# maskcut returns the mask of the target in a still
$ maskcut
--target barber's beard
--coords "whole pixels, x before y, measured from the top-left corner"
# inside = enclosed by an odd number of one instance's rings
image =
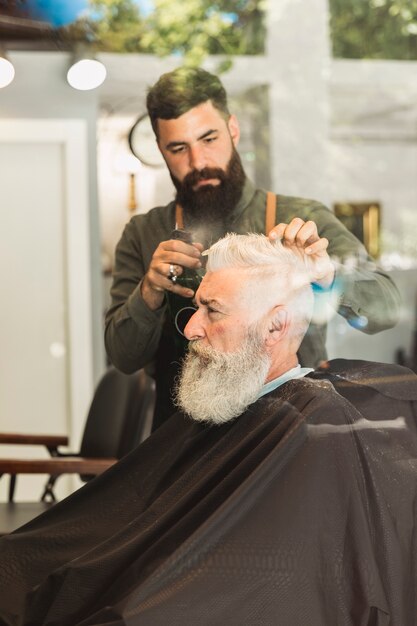
[[[258,335],[251,333],[240,350],[233,353],[225,353],[215,350],[209,346],[201,346],[198,339],[189,343],[189,351],[184,360],[181,373],[176,390],[176,404],[196,421],[220,424],[227,422],[243,413],[249,405],[255,402],[265,382],[270,366],[270,359],[265,353],[264,345]]]
[[[239,155],[234,148],[226,170],[208,167],[201,170],[193,170],[181,182],[171,174],[173,182],[177,190],[176,201],[183,207],[187,228],[194,231],[202,229],[211,235],[210,239],[214,240],[223,235],[227,226],[230,216],[241,197],[245,179],[245,175]],[[200,180],[214,179],[221,181],[216,185],[207,184],[194,189]]]

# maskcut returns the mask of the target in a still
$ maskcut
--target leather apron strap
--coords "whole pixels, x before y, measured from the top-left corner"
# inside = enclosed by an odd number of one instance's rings
[[[175,228],[178,229],[184,229],[183,210],[181,206],[182,205],[176,204],[175,211]]]
[[[265,234],[267,237],[269,233],[276,224],[276,206],[277,202],[275,194],[272,192],[268,191],[267,194],[265,216]]]

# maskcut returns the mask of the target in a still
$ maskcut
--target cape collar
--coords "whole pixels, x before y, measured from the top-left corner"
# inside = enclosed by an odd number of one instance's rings
[[[313,368],[303,368],[298,364],[297,366],[289,370],[280,376],[265,384],[259,393],[258,398],[259,398],[269,393],[286,382],[292,379],[299,378],[306,376],[310,372],[314,371]]]

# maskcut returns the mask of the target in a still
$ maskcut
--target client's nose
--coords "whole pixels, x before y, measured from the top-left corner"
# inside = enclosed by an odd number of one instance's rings
[[[203,326],[201,322],[201,313],[198,308],[193,315],[192,315],[184,329],[184,333],[187,339],[191,340],[200,338],[204,336],[204,331]]]

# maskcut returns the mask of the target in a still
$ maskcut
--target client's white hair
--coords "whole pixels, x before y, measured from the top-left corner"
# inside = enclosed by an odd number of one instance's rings
[[[246,271],[250,280],[259,287],[259,296],[265,304],[272,303],[276,300],[278,293],[282,304],[289,304],[295,316],[295,323],[294,334],[301,338],[305,333],[310,322],[313,308],[313,296],[308,271],[303,260],[305,255],[298,255],[292,250],[284,246],[280,240],[271,241],[264,235],[251,233],[244,235],[229,233],[210,247],[208,253],[207,272],[214,272],[223,269],[240,268]],[[248,290],[248,294],[253,297],[253,290]]]
[[[183,411],[199,421],[215,424],[221,424],[242,414],[249,405],[256,401],[270,371],[272,359],[265,342],[266,324],[270,325],[270,310],[275,312],[275,305],[285,305],[290,314],[289,332],[285,337],[288,347],[283,344],[278,347],[295,354],[308,327],[312,306],[312,293],[306,268],[303,262],[303,254],[284,248],[280,241],[271,243],[265,236],[256,234],[244,235],[229,234],[212,246],[208,252],[207,272],[213,273],[229,269],[238,269],[244,276],[242,292],[238,294],[240,303],[249,315],[246,336],[241,343],[240,348],[233,352],[218,351],[209,345],[201,344],[199,339],[190,342],[189,351],[184,360],[180,377],[176,389],[176,403]]]
[[[207,271],[215,271],[226,268],[235,268],[240,267],[251,268],[258,270],[269,267],[287,266],[299,271],[305,271],[304,266],[289,248],[285,248],[279,239],[272,241],[268,239],[265,235],[256,233],[250,233],[243,235],[232,233],[228,233],[211,246],[207,252],[208,256]]]

